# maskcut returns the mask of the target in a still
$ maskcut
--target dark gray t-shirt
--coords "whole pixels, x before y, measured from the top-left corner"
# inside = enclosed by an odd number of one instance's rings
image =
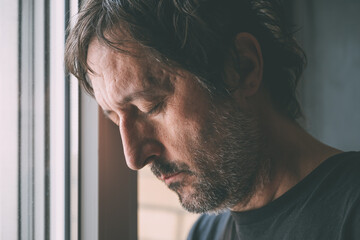
[[[280,197],[272,202],[261,208],[244,212],[225,212],[219,215],[202,215],[190,231],[188,240],[225,240],[229,239],[252,240],[346,240],[360,240],[360,152],[350,152],[339,154],[329,158],[296,185]]]

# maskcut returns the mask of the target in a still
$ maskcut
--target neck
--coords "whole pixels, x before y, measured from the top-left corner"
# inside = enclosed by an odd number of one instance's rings
[[[245,211],[259,208],[278,198],[299,182],[324,161],[331,156],[341,152],[341,150],[335,149],[320,142],[314,138],[304,130],[295,122],[288,119],[278,114],[268,114],[266,118],[260,118],[266,120],[262,123],[262,127],[267,138],[264,144],[267,148],[263,150],[269,161],[270,167],[270,171],[266,171],[269,175],[265,177],[260,173],[259,180],[254,193],[246,204],[240,203],[231,209],[233,211]]]

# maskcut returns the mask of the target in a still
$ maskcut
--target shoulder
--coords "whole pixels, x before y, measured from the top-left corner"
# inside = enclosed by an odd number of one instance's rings
[[[336,178],[336,188],[339,193],[345,200],[344,204],[338,204],[335,209],[341,209],[341,213],[344,218],[344,222],[342,234],[344,237],[343,239],[351,240],[360,239],[360,175],[360,152],[349,152],[343,154],[339,156],[336,169],[337,174],[335,174]]]
[[[187,239],[189,240],[216,239],[221,239],[220,237],[224,232],[229,224],[231,224],[232,220],[231,216],[230,211],[227,211],[223,213],[218,215],[210,214],[204,214],[200,216],[191,229]]]
[[[347,153],[342,153],[332,157],[332,158],[328,159],[329,162],[331,162],[331,167],[327,170],[329,170],[328,175],[336,180],[342,179],[341,180],[343,181],[336,181],[342,184],[348,184],[353,185],[357,187],[360,182],[360,152],[345,152]]]
[[[319,216],[324,216],[328,226],[338,230],[337,234],[341,235],[343,239],[349,240],[356,239],[360,239],[360,174],[360,152],[346,152],[334,156],[328,159],[325,167],[322,172],[324,176],[315,189],[313,196],[317,201],[313,201],[313,205],[312,212],[317,211]]]
[[[332,157],[332,158],[336,159],[333,161],[339,162],[337,163],[342,162],[347,164],[343,166],[355,166],[360,167],[360,151],[352,151],[350,152],[344,152],[336,155]]]
[[[360,180],[360,173],[359,175],[360,165],[360,152],[344,152],[333,156],[328,159],[319,166],[314,172],[324,176],[324,177],[337,178],[341,177],[343,179],[350,179],[354,180],[358,178]]]
[[[346,201],[346,205],[353,203],[360,198],[360,152],[344,152],[331,157],[327,160],[317,169],[313,172],[315,176],[317,183],[313,183],[317,187],[314,187],[315,193],[318,195],[322,195],[322,199],[342,201]]]

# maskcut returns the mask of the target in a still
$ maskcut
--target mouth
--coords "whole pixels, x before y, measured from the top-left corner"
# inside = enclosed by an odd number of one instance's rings
[[[168,185],[172,183],[180,181],[184,174],[187,174],[183,171],[180,171],[178,172],[166,175],[161,175],[160,179],[164,182],[165,182],[166,185]]]

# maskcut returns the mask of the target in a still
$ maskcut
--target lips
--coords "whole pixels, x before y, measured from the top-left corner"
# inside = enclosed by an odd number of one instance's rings
[[[179,172],[178,172],[166,175],[161,175],[161,180],[165,182],[166,184],[170,184],[172,182],[179,181],[180,176],[185,172],[181,171]]]
[[[180,173],[182,172],[176,172],[176,173],[165,175],[161,175],[161,179],[164,181],[173,177],[179,174]]]

